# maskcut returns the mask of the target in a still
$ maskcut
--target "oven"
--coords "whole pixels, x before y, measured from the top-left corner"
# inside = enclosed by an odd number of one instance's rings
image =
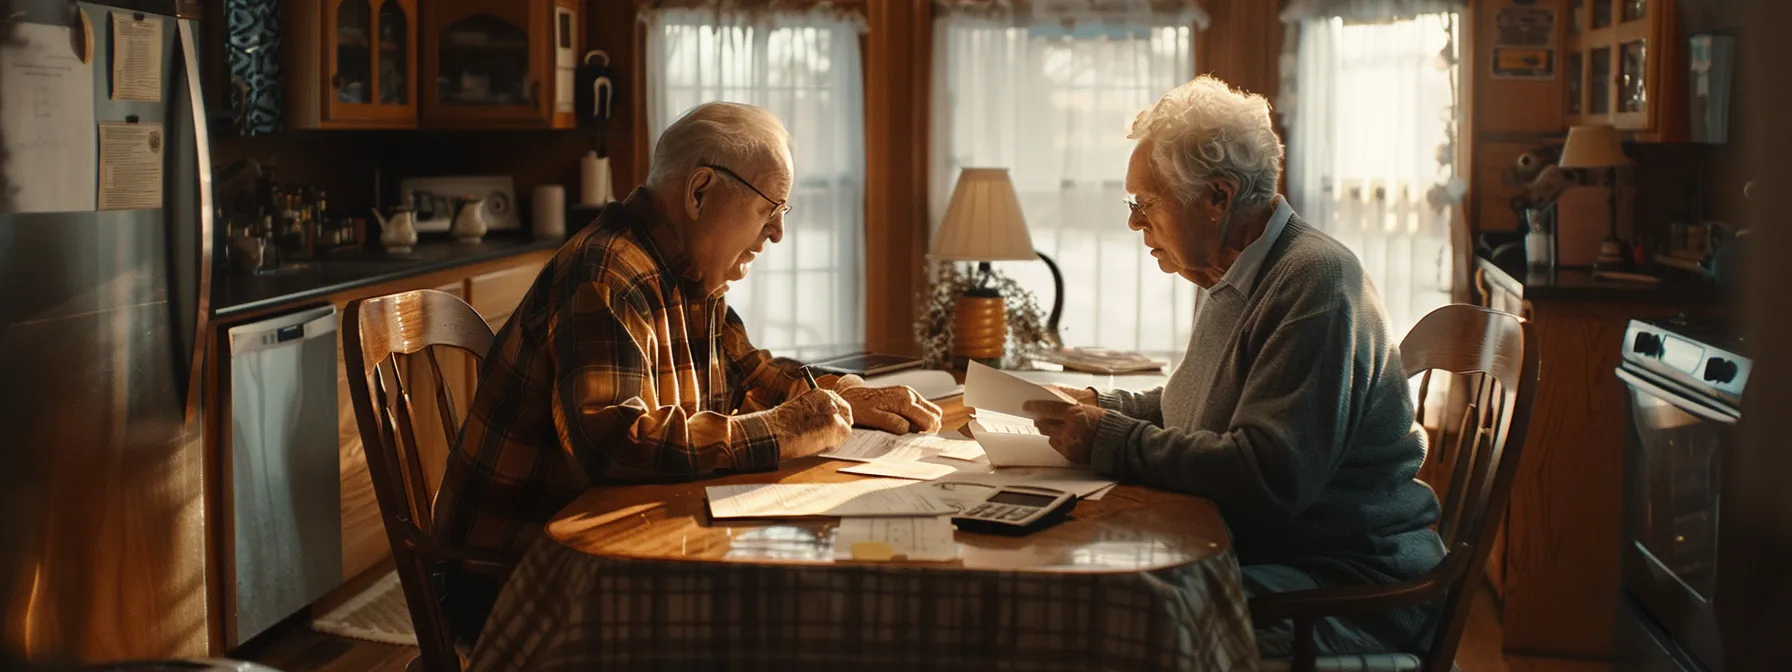
[[[1684,670],[1722,671],[1722,649],[1714,600],[1721,563],[1718,543],[1727,459],[1740,440],[1740,396],[1749,362],[1729,351],[1674,331],[1671,326],[1633,321],[1626,343],[1625,357],[1616,374],[1626,387],[1628,411],[1625,463],[1625,528],[1622,571],[1625,596],[1658,643]]]

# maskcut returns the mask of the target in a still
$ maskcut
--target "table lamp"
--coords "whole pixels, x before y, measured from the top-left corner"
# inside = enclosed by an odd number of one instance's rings
[[[990,262],[1044,259],[1052,273],[1055,285],[1054,302],[1046,333],[1055,336],[1062,306],[1063,282],[1058,267],[1048,257],[1035,251],[1007,168],[963,168],[928,256],[933,260],[979,263],[974,285],[958,298],[954,308],[952,358],[998,363],[1004,355],[1007,326],[1003,297],[991,283],[993,276]]]
[[[1608,206],[1610,210],[1610,233],[1601,244],[1595,268],[1615,268],[1625,265],[1624,242],[1617,236],[1616,179],[1616,167],[1632,164],[1632,160],[1624,154],[1617,129],[1609,124],[1572,126],[1563,147],[1558,165],[1562,168],[1588,169],[1597,168],[1605,169],[1609,191]]]

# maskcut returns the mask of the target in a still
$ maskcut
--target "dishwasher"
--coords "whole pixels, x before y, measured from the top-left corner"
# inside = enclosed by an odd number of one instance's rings
[[[229,615],[235,627],[229,646],[238,645],[304,608],[342,583],[340,467],[339,460],[337,312],[332,305],[275,317],[228,329],[232,437],[226,452],[231,480],[228,490],[234,526],[234,598]]]

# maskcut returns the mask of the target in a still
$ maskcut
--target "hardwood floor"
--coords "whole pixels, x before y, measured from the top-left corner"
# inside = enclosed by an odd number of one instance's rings
[[[233,652],[231,658],[250,660],[284,672],[404,672],[408,663],[417,656],[417,647],[386,644],[319,633],[310,629],[308,620],[296,618],[285,622]]]
[[[252,660],[285,672],[403,672],[407,664],[416,654],[416,647],[381,644],[316,633],[303,620],[295,619],[240,649],[232,657]],[[1497,611],[1486,590],[1482,592],[1472,612],[1457,659],[1457,665],[1464,672],[1610,672],[1615,668],[1608,663],[1508,656],[1501,655],[1503,638]]]

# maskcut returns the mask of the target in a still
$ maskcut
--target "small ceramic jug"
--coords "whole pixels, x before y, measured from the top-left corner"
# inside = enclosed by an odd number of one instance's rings
[[[488,228],[484,212],[485,199],[476,199],[469,196],[461,198],[459,208],[451,227],[451,235],[458,240],[465,242],[478,242],[485,234]]]
[[[415,228],[413,208],[407,204],[393,207],[393,214],[389,217],[383,216],[375,209],[374,214],[381,227],[381,244],[388,252],[401,254],[410,252],[417,241],[418,235]]]

